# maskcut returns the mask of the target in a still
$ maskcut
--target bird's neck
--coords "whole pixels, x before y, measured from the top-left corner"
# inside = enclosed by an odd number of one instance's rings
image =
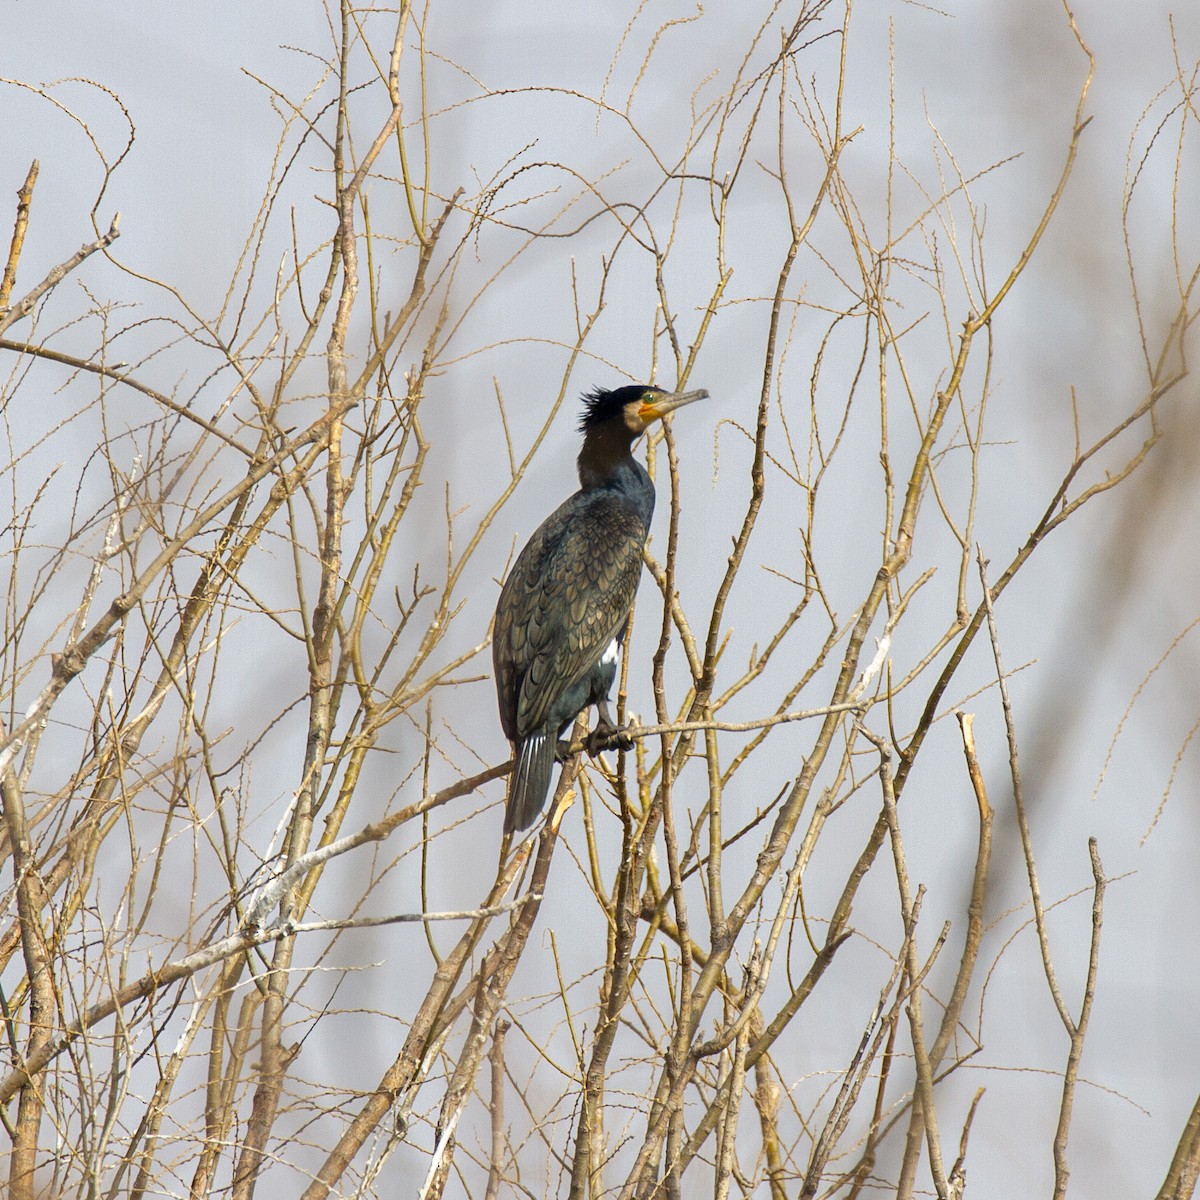
[[[578,471],[582,490],[612,489],[627,493],[642,500],[648,495],[650,507],[653,505],[654,489],[646,471],[634,458],[628,436],[624,430],[609,432],[599,430],[593,432],[586,438],[578,458]]]
[[[607,491],[619,492],[628,497],[641,513],[643,522],[648,529],[654,510],[654,487],[646,470],[634,457],[628,435],[623,431],[607,433],[603,430],[596,430],[589,434],[580,453],[580,485],[584,492]]]

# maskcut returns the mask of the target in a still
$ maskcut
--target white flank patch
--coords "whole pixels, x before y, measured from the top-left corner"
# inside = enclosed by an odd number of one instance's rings
[[[615,664],[619,655],[619,646],[617,640],[613,639],[604,652],[600,660],[600,665],[606,665]]]

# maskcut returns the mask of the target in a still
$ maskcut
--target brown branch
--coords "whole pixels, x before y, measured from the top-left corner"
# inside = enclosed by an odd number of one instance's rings
[[[928,1059],[931,1073],[937,1071],[955,1033],[977,961],[982,942],[985,898],[992,842],[993,821],[982,772],[977,759],[973,730],[973,714],[958,712],[958,718],[968,772],[975,795],[979,817],[978,847],[962,953],[950,998],[945,1007],[939,1031],[928,1051]],[[920,1092],[914,1095],[909,1115],[905,1159],[907,1187],[899,1190],[897,1195],[911,1195],[911,1182],[916,1163],[913,1148],[918,1147],[924,1122],[924,1098]],[[947,1187],[953,1192],[954,1174],[953,1169],[947,1179]]]
[[[975,749],[972,714],[959,713],[958,717],[968,771],[976,798],[979,821],[978,844],[960,963],[939,1031],[929,1051],[930,1061],[934,1070],[938,1069],[954,1035],[974,972],[983,938],[986,892],[992,845],[993,816]]]
[[[502,1162],[506,1146],[506,1135],[504,1109],[504,1041],[511,1022],[500,1020],[495,1023],[492,1034],[492,1045],[488,1055],[491,1069],[490,1086],[491,1149],[488,1166],[488,1179],[484,1200],[499,1200],[500,1187],[503,1177]]]
[[[764,1054],[753,1067],[754,1075],[753,1097],[760,1124],[761,1142],[766,1163],[770,1200],[788,1200],[784,1183],[785,1175],[779,1128],[779,1102],[781,1089],[774,1076],[772,1062]],[[763,1033],[763,1024],[760,1010],[756,1009],[748,1034],[756,1043]]]
[[[602,1159],[603,1101],[608,1061],[612,1051],[634,972],[632,962],[639,914],[638,891],[644,860],[643,843],[635,834],[627,809],[623,807],[621,867],[618,874],[606,964],[600,991],[600,1009],[592,1039],[592,1051],[585,1071],[571,1161],[570,1200],[579,1200],[596,1193],[600,1185],[600,1166]]]
[[[668,734],[707,731],[736,732],[752,732],[790,723],[838,714],[861,712],[864,704],[857,699],[842,703],[784,713],[745,722],[734,722],[704,719],[673,722],[644,726],[634,723],[623,725],[619,734],[635,740]],[[587,747],[586,740],[573,740],[568,752],[572,754],[582,753]]]
[[[1096,839],[1089,838],[1088,847],[1094,883],[1088,965],[1079,1017],[1072,1028],[1058,1121],[1053,1142],[1055,1173],[1054,1200],[1061,1200],[1065,1196],[1070,1172],[1067,1160],[1067,1146],[1079,1068],[1093,1004],[1099,961],[1100,936],[1103,917],[1103,900],[1107,881],[1099,858]]]
[[[1038,942],[1042,958],[1044,976],[1070,1043],[1059,1115],[1053,1146],[1055,1169],[1054,1200],[1060,1200],[1065,1195],[1069,1176],[1066,1151],[1079,1065],[1094,997],[1103,909],[1103,898],[1106,881],[1099,858],[1095,838],[1089,839],[1089,851],[1094,879],[1092,921],[1089,961],[1080,1016],[1075,1020],[1068,1011],[1054,971],[1020,774],[1015,726],[986,571],[986,562],[979,551],[978,562],[988,626],[1008,741],[1010,773],[1014,792],[1014,804],[1028,878]]]
[[[1200,1174],[1200,1097],[1198,1097],[1192,1109],[1178,1142],[1164,1181],[1156,1196],[1156,1200],[1189,1200],[1193,1197]]]
[[[114,218],[109,230],[99,238],[82,246],[75,254],[55,267],[23,297],[0,315],[0,334],[28,315],[34,308],[40,299],[93,254],[108,247],[120,236],[119,226],[120,216],[119,212]]]
[[[949,1182],[953,1196],[960,1197],[965,1193],[966,1179],[966,1159],[970,1134],[977,1111],[985,1089],[978,1088],[973,1098],[960,1136],[959,1153],[949,1175]]]
[[[421,1200],[440,1200],[450,1167],[454,1130],[469,1098],[482,1057],[485,1043],[510,982],[536,922],[564,807],[559,805],[543,833],[529,888],[519,912],[510,926],[486,955],[473,984],[475,1003],[471,1027],[457,1058],[453,1074],[445,1096],[435,1135],[435,1145],[425,1185],[420,1194]]]
[[[750,1040],[753,1017],[758,1005],[758,976],[765,962],[759,957],[756,947],[746,968],[746,980],[743,990],[746,997],[744,1011],[746,1020],[739,1022],[727,1079],[730,1102],[725,1108],[717,1135],[714,1200],[728,1200],[736,1151],[737,1133],[741,1104],[744,1097],[747,1068],[747,1048]]]
[[[1020,769],[1015,723],[1000,651],[991,591],[988,584],[985,561],[980,550],[977,554],[979,572],[983,590],[983,601],[996,671],[1008,745],[1009,763],[1016,819],[1022,847],[1044,975],[1060,1019],[1069,1036],[1074,1036],[1075,1026],[1058,984],[1053,963],[1029,825]]]
[[[914,1108],[919,1105],[921,1121],[925,1131],[931,1174],[939,1200],[951,1200],[943,1164],[934,1097],[934,1072],[924,1035],[921,1003],[920,966],[916,955],[915,936],[916,922],[915,907],[906,866],[891,768],[891,749],[887,742],[863,727],[864,736],[875,745],[880,757],[879,771],[885,816],[888,824],[905,932],[906,973],[911,981],[911,992],[907,1006],[917,1075],[917,1084]]]
[[[16,215],[10,248],[0,285],[0,317],[7,311],[15,280],[27,228],[33,191],[39,172],[39,160],[33,159],[25,180],[17,194],[18,198]]]
[[[3,802],[3,817],[12,849],[16,887],[16,903],[29,988],[27,1057],[39,1057],[51,1046],[57,1010],[55,988],[46,936],[40,919],[44,898],[30,842],[23,795],[15,771],[9,766],[0,777],[0,798]],[[36,1174],[38,1162],[39,1134],[44,1104],[42,1086],[30,1074],[21,1072],[12,1091],[20,1091],[9,1168],[9,1194],[13,1200],[33,1200],[38,1193]]]
[[[88,360],[40,345],[0,338],[0,348],[89,372],[122,384],[144,395],[166,410],[198,427],[237,451],[247,459],[254,460],[255,453],[183,404],[179,404],[125,372],[114,367]]]

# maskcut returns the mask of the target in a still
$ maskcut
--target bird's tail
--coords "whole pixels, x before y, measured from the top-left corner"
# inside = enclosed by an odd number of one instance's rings
[[[518,750],[506,805],[504,833],[525,830],[535,821],[545,803],[555,758],[556,740],[552,732],[538,731],[529,735],[522,741]]]

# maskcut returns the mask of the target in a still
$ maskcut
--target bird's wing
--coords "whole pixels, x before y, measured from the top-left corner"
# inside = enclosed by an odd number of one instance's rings
[[[640,519],[616,498],[591,496],[586,507],[571,512],[565,504],[538,529],[519,557],[500,595],[493,650],[504,730],[513,740],[545,725],[557,700],[591,669],[627,620],[641,574],[641,552],[647,532]]]

